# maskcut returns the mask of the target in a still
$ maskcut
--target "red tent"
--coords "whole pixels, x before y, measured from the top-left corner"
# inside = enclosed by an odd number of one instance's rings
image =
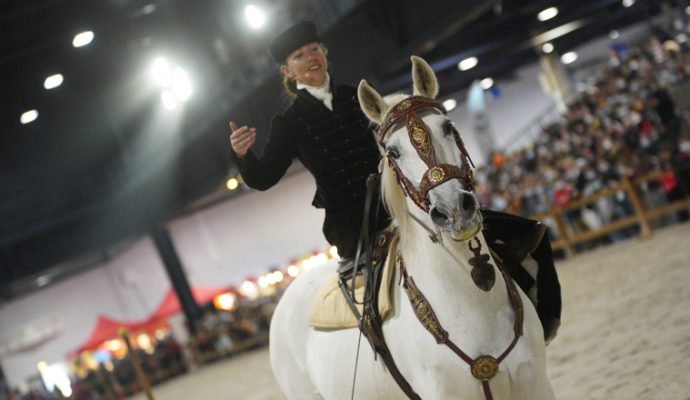
[[[172,289],[169,289],[164,298],[156,310],[149,318],[154,319],[164,318],[174,314],[179,313],[182,309],[176,294]],[[205,304],[211,301],[219,294],[230,291],[226,288],[195,287],[191,289],[193,297],[198,304]]]
[[[129,332],[145,332],[152,335],[158,329],[167,325],[167,320],[158,318],[151,318],[147,320],[132,322],[123,322],[110,319],[102,315],[100,315],[95,326],[87,340],[77,349],[72,354],[78,354],[87,350],[92,350],[96,348],[104,342],[113,339],[118,338],[120,329],[124,329]]]

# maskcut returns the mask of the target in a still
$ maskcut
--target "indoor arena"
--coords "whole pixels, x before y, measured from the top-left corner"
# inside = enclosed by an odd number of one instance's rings
[[[304,400],[449,400],[690,400],[690,120],[690,0],[432,0],[245,0],[241,1],[129,0],[0,0],[0,376],[0,400]]]

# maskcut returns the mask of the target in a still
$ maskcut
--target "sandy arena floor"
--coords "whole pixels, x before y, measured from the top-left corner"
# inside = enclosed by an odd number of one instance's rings
[[[549,375],[558,400],[690,400],[690,276],[690,223],[659,230],[650,240],[634,239],[583,254],[557,265],[563,292],[563,322],[559,335],[547,349]],[[224,399],[260,400],[283,399],[272,375],[268,359],[268,349],[262,349],[209,365],[153,389],[156,400],[201,400]],[[141,395],[132,399],[144,400]]]

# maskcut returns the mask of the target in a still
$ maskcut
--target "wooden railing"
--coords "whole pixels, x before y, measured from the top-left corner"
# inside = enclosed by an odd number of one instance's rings
[[[646,207],[641,197],[640,184],[656,181],[666,172],[655,171],[631,180],[625,176],[618,184],[583,198],[575,200],[565,207],[552,206],[548,213],[533,215],[531,219],[542,220],[549,218],[554,222],[558,235],[558,239],[552,242],[552,250],[563,250],[567,257],[575,256],[575,247],[579,244],[599,238],[622,229],[635,226],[639,226],[639,234],[643,239],[652,236],[654,231],[650,222],[664,216],[684,209],[690,211],[690,198],[675,201],[656,208],[650,208]],[[588,205],[593,204],[599,200],[614,195],[621,190],[624,191],[634,211],[632,215],[616,220],[604,225],[597,229],[571,233],[566,227],[565,214],[570,211],[580,209]]]

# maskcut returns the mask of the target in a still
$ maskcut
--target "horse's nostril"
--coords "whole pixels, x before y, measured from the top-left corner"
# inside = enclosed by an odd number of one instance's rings
[[[468,194],[464,194],[463,196],[462,209],[466,211],[471,211],[475,209],[476,205],[476,201],[473,195]]]
[[[449,221],[449,217],[447,215],[440,211],[436,207],[432,207],[430,211],[430,215],[433,222],[438,225],[447,225]]]

